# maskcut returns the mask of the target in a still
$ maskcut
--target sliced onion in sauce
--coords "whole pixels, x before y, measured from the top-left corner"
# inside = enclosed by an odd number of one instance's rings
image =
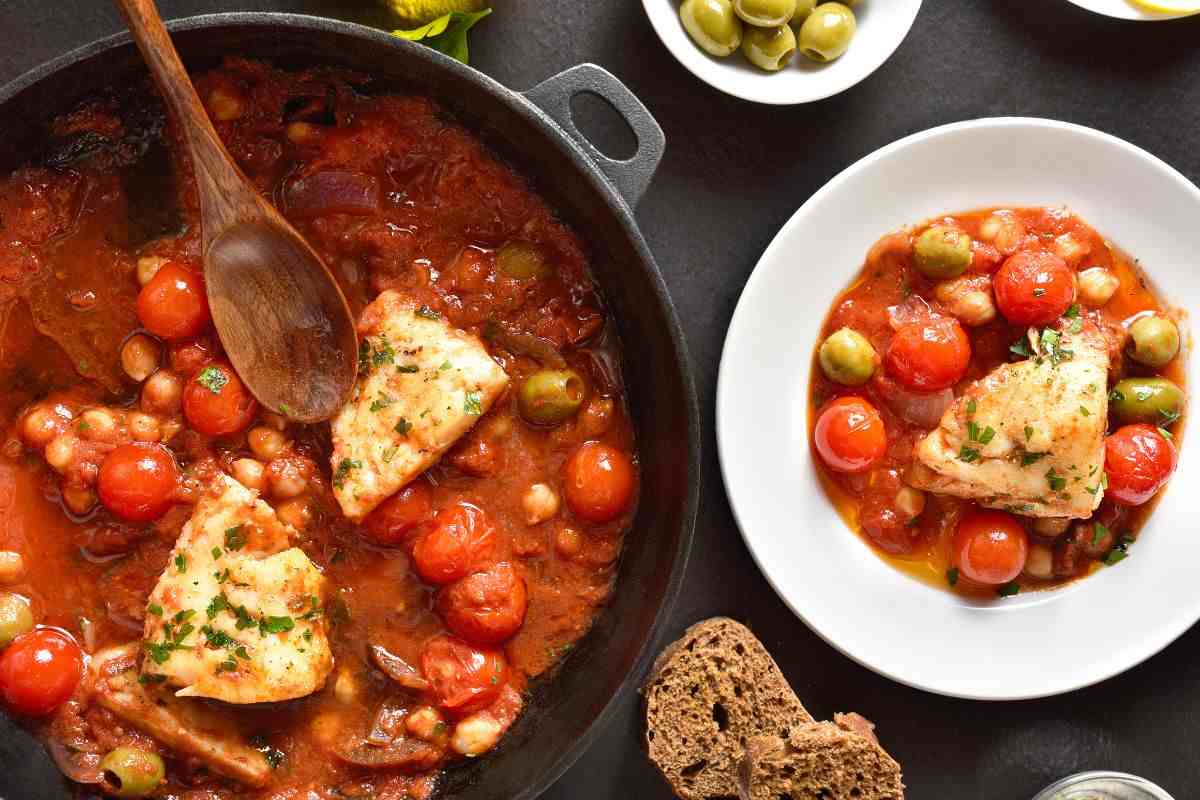
[[[371,645],[369,649],[373,663],[391,679],[405,688],[417,691],[427,691],[430,687],[430,683],[421,674],[418,670],[402,658],[392,653],[380,645]]]
[[[398,736],[385,746],[375,746],[362,741],[346,744],[334,750],[337,756],[348,763],[365,768],[386,769],[405,769],[415,771],[421,771],[431,769],[439,764],[444,750],[412,737]]]
[[[498,322],[489,321],[484,328],[484,338],[515,354],[529,356],[544,365],[562,369],[568,365],[556,346],[550,341],[531,334],[510,331]]]
[[[941,315],[934,311],[925,299],[919,295],[913,293],[901,303],[887,308],[889,324],[895,331],[908,324],[926,322]]]
[[[52,759],[64,775],[72,781],[82,784],[100,784],[103,778],[103,772],[100,768],[102,754],[85,752],[73,749],[51,737],[46,740],[46,747]]]
[[[400,732],[400,728],[407,714],[407,709],[388,700],[380,707],[373,721],[371,730],[365,740],[367,744],[377,747],[385,747],[391,744]]]
[[[954,402],[953,391],[948,388],[941,391],[928,394],[914,393],[897,385],[889,388],[889,392],[883,396],[887,404],[894,412],[905,420],[920,427],[930,429],[937,427],[944,413]]]
[[[325,170],[289,180],[283,189],[284,203],[290,215],[298,217],[312,217],[333,213],[356,215],[369,215],[377,213],[380,208],[380,189],[378,180],[373,176],[357,172],[338,170]]]

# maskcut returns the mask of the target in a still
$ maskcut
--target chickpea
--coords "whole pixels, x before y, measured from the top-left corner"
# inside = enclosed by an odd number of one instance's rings
[[[1070,518],[1060,517],[1045,517],[1035,519],[1032,526],[1035,533],[1040,536],[1047,538],[1054,538],[1059,536],[1066,532],[1070,526],[1071,522]]]
[[[27,413],[22,424],[22,436],[29,445],[35,447],[44,447],[66,428],[66,420],[45,406],[36,406]]]
[[[979,232],[980,238],[991,242],[1003,255],[1010,255],[1017,250],[1025,236],[1025,225],[1010,211],[998,211],[983,222]]]
[[[232,471],[233,477],[246,488],[260,492],[265,488],[266,484],[265,466],[257,460],[249,458],[241,458],[232,463]]]
[[[571,559],[578,555],[582,549],[582,535],[577,529],[570,527],[563,527],[556,533],[555,540],[555,548],[559,555],[567,559]]]
[[[240,118],[244,112],[244,104],[242,98],[231,90],[223,87],[219,87],[211,91],[207,99],[207,106],[212,115],[219,121],[230,121]]]
[[[1070,266],[1074,267],[1090,252],[1090,248],[1086,243],[1081,242],[1068,232],[1056,238],[1054,244],[1054,252]]]
[[[21,581],[25,575],[25,568],[23,556],[19,552],[5,550],[0,552],[0,584],[11,584]]]
[[[537,483],[529,486],[522,498],[522,503],[527,524],[533,526],[550,519],[558,513],[560,506],[560,499],[551,487],[543,483]]]
[[[281,502],[276,508],[277,519],[298,531],[303,531],[312,519],[313,513],[311,504],[307,497],[298,497]]]
[[[1153,315],[1142,317],[1133,322],[1128,329],[1133,342],[1132,356],[1134,360],[1153,368],[1162,368],[1173,360],[1180,350],[1180,338],[1177,326],[1170,320],[1164,317]]]
[[[154,416],[139,412],[132,412],[127,419],[127,430],[133,440],[143,442],[156,442],[160,440],[162,434],[159,420]]]
[[[156,341],[143,334],[135,334],[126,340],[121,350],[120,356],[123,369],[130,378],[139,383],[145,380],[158,369],[161,357],[161,350]]]
[[[137,279],[140,285],[144,286],[150,282],[155,276],[159,270],[167,261],[167,259],[154,256],[146,256],[138,259],[137,266]]]
[[[52,440],[46,447],[44,456],[48,464],[57,471],[61,473],[66,471],[73,461],[78,441],[75,437],[69,434],[61,434]]]
[[[503,730],[499,722],[488,712],[479,712],[461,720],[455,727],[451,740],[451,748],[462,756],[476,757],[492,749],[499,740]]]
[[[990,279],[973,276],[944,281],[936,285],[934,292],[937,299],[946,305],[948,310],[965,325],[975,327],[990,323],[995,319],[997,313],[990,284]]]
[[[612,398],[593,396],[578,415],[577,426],[585,438],[592,439],[599,438],[610,428],[614,412],[614,402]]]
[[[894,504],[897,511],[911,519],[918,517],[924,510],[926,503],[926,496],[923,492],[907,486],[902,486],[896,494]]]
[[[334,694],[337,700],[345,704],[351,704],[357,697],[359,692],[359,688],[356,680],[349,669],[344,668],[339,670],[338,676],[334,685]]]
[[[179,413],[181,406],[183,387],[183,383],[177,375],[168,369],[160,369],[149,377],[143,386],[141,395],[140,406],[144,412],[169,416]]]
[[[290,461],[283,461],[271,469],[270,484],[272,495],[278,499],[284,500],[297,497],[305,492],[308,486],[308,480],[296,465]]]
[[[273,412],[266,412],[262,414],[262,420],[263,424],[278,431],[283,431],[286,429],[288,422],[287,418],[280,414]]]
[[[286,127],[285,134],[289,141],[294,144],[301,145],[313,142],[320,136],[321,132],[320,126],[304,122],[293,122]]]
[[[1035,578],[1046,580],[1054,578],[1054,561],[1052,549],[1045,544],[1035,543],[1030,545],[1024,569],[1026,574]]]
[[[183,429],[182,421],[174,420],[168,420],[160,423],[161,435],[160,441],[164,442],[168,442]]]
[[[250,430],[247,438],[250,449],[258,459],[269,462],[281,455],[288,442],[282,433],[272,428],[264,426],[258,426]]]
[[[64,487],[61,494],[64,505],[73,513],[78,516],[86,515],[94,508],[97,502],[96,493],[90,489],[74,487]]]
[[[1099,308],[1107,304],[1120,286],[1120,282],[1116,275],[1103,267],[1091,267],[1078,274],[1078,291],[1080,300],[1088,306]]]
[[[440,713],[435,709],[429,706],[421,706],[414,710],[405,720],[406,729],[413,735],[424,741],[434,741],[444,728],[444,722]]]
[[[110,411],[99,408],[87,409],[82,413],[76,429],[85,440],[103,442],[114,442],[119,434],[118,421]]]

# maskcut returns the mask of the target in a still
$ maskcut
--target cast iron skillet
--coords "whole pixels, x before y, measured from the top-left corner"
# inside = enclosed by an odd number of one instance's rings
[[[626,541],[613,601],[556,676],[537,685],[529,708],[491,757],[449,771],[444,797],[532,799],[559,777],[589,745],[618,704],[632,702],[683,578],[696,513],[700,448],[698,409],[680,326],[653,258],[631,214],[659,162],[665,141],[661,130],[642,104],[613,75],[587,63],[551,78],[522,95],[434,51],[359,25],[292,14],[236,13],[189,18],[171,26],[176,43],[191,69],[213,67],[227,54],[265,59],[284,67],[335,64],[368,72],[395,88],[426,94],[441,102],[530,180],[592,248],[594,269],[624,342],[624,367],[636,427],[643,479],[639,512]],[[144,76],[141,60],[125,35],[94,43],[34,70],[0,90],[0,111],[6,127],[0,142],[0,172],[38,158],[46,122],[94,91]],[[0,723],[0,797],[59,800],[70,793],[37,742],[5,718]],[[626,162],[607,159],[580,134],[571,119],[570,100],[583,91],[607,99],[628,122],[639,140],[638,153]]]

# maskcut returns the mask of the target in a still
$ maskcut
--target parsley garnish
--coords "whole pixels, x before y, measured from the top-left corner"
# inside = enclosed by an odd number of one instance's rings
[[[1020,462],[1022,467],[1027,467],[1037,462],[1048,455],[1047,453],[1029,453],[1027,452],[1022,454]]]
[[[209,620],[214,619],[221,611],[231,608],[230,604],[227,598],[224,594],[220,594],[212,598],[205,612]]]
[[[386,336],[380,336],[380,344],[376,346],[372,359],[372,365],[377,368],[394,362],[395,353]]]
[[[1117,403],[1121,402],[1125,400],[1125,394],[1118,389],[1114,388],[1109,394],[1109,398],[1110,402]]]
[[[384,449],[382,453],[382,461],[386,464],[391,462],[398,453],[398,446],[391,446]]]
[[[187,561],[184,554],[181,553],[176,555],[174,561],[177,571],[181,574],[186,573],[187,569]]]
[[[1162,437],[1169,441],[1173,441],[1173,434],[1161,426],[1156,429]]]
[[[216,673],[219,675],[225,672],[237,671],[237,663],[231,658],[217,664]]]
[[[161,683],[165,681],[167,676],[162,674],[148,674],[144,673],[138,676],[138,683],[142,685],[155,684]]]
[[[213,366],[207,366],[202,369],[197,376],[196,381],[214,394],[220,394],[222,390],[229,382],[229,378],[221,368]]]
[[[1098,521],[1093,524],[1093,534],[1092,543],[1093,547],[1098,546],[1109,533],[1109,531],[1107,527]]]
[[[1061,492],[1065,487],[1067,482],[1066,478],[1056,474],[1055,470],[1052,467],[1046,474],[1045,476],[1052,492]]]
[[[220,547],[214,547],[211,552],[212,557],[214,561],[218,559],[222,556],[223,552]]]
[[[214,630],[210,625],[204,625],[201,630],[207,640],[207,644],[210,648],[217,649],[224,649],[236,643],[235,639],[223,631]]]
[[[264,635],[268,633],[273,634],[283,633],[292,630],[295,626],[294,620],[289,616],[269,616],[259,622],[260,635]]]
[[[960,460],[969,463],[980,461],[980,455],[979,450],[963,446],[960,451],[959,456]]]
[[[411,430],[413,426],[406,418],[402,417],[398,422],[394,428],[395,432],[406,437]]]
[[[446,360],[439,366],[439,371],[446,371],[451,369],[452,365],[450,361]]]
[[[479,416],[482,412],[481,399],[478,393],[474,392],[467,392],[464,397],[463,410],[465,414]]]
[[[382,393],[371,404],[369,408],[370,412],[374,413],[389,406],[394,403],[394,398],[386,394]]]
[[[1080,315],[1081,307],[1078,303],[1071,304],[1064,313],[1064,317],[1071,319],[1075,319]]]
[[[417,316],[432,320],[440,320],[441,316],[438,312],[427,305],[421,305],[416,312]]]
[[[1172,425],[1180,419],[1181,415],[1178,411],[1175,410],[1159,409],[1159,412],[1162,417],[1162,426],[1164,427]]]
[[[1091,412],[1086,407],[1081,405],[1079,409],[1082,416],[1087,417],[1091,415]]]
[[[243,526],[239,525],[228,529],[224,533],[224,540],[226,549],[233,551],[240,550],[246,545],[247,541],[246,537],[243,531]]]
[[[419,370],[418,366],[414,364],[408,365],[397,365],[397,372],[402,373],[411,374],[416,374]]]
[[[337,488],[341,488],[352,470],[361,468],[362,464],[360,460],[346,458],[339,463],[333,477],[333,485]]]
[[[1028,425],[1024,427],[1024,433],[1026,441],[1029,441],[1032,437],[1034,435],[1035,431],[1033,427]]]
[[[1014,580],[1000,587],[997,591],[997,595],[1001,597],[1009,597],[1018,594],[1020,590],[1020,585]]]
[[[996,432],[991,426],[987,426],[981,433],[978,441],[985,446],[992,441]]]
[[[148,605],[147,610],[150,614],[160,617],[162,617],[164,612],[162,606],[156,603],[152,603]]]
[[[977,408],[977,403],[974,398],[970,398],[966,404],[966,412],[968,416],[975,415]]]
[[[952,587],[956,586],[959,576],[959,571],[957,567],[952,567],[946,571],[946,577],[948,584]]]

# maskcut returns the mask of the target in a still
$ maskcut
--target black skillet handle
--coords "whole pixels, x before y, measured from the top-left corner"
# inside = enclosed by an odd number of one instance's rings
[[[564,71],[546,80],[524,93],[525,97],[545,112],[579,144],[607,177],[631,208],[636,206],[649,185],[664,153],[666,141],[664,132],[646,107],[619,79],[595,64],[585,63]],[[581,93],[592,93],[606,100],[625,120],[635,134],[638,145],[635,154],[627,160],[612,159],[600,152],[575,125],[571,106],[572,100]]]

